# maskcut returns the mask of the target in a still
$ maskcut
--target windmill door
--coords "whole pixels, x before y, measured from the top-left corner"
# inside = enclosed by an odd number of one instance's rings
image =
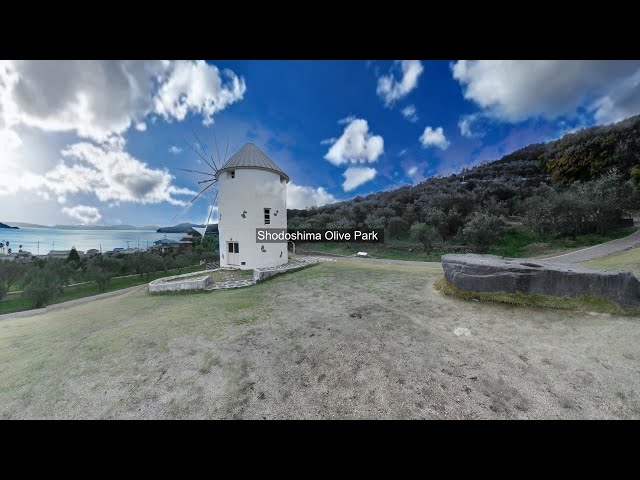
[[[228,248],[227,247],[228,263],[230,265],[239,265],[239,242],[227,242]]]

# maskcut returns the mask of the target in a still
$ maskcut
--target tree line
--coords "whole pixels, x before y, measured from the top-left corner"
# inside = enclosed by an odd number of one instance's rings
[[[99,293],[104,292],[113,278],[128,275],[138,275],[147,282],[152,272],[176,270],[179,275],[184,268],[199,264],[202,260],[209,262],[219,259],[208,243],[214,243],[207,238],[204,244],[174,253],[162,254],[151,252],[142,252],[133,254],[99,255],[81,258],[75,248],[71,250],[67,259],[52,258],[36,259],[29,263],[22,263],[15,261],[0,261],[0,301],[4,298],[13,286],[19,286],[31,300],[33,307],[38,308],[46,305],[64,291],[64,287],[74,283],[93,282],[96,286]]]

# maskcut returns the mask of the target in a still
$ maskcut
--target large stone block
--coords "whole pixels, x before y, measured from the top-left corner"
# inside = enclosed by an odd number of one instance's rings
[[[607,298],[624,307],[640,307],[640,283],[632,273],[620,271],[607,271],[587,268],[571,264],[565,264],[533,259],[515,259],[488,255],[466,254],[452,254],[442,256],[442,265],[446,279],[458,288],[470,291],[520,293],[576,297],[586,294],[595,295]]]

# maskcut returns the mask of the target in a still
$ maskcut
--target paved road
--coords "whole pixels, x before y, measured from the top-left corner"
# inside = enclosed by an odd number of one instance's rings
[[[615,253],[627,250],[640,244],[640,229],[634,233],[624,238],[614,240],[601,244],[569,253],[545,259],[547,261],[566,263],[579,263],[603,257]]]

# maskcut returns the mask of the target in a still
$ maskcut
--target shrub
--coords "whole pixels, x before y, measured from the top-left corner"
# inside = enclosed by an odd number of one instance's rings
[[[96,283],[100,293],[104,292],[111,279],[119,272],[121,266],[119,261],[115,259],[100,255],[94,257],[88,262],[86,274],[87,279]]]
[[[470,243],[478,250],[486,250],[487,247],[496,243],[500,238],[504,232],[505,225],[501,218],[495,215],[479,212],[475,212],[463,228],[462,233],[465,239]]]
[[[387,230],[389,238],[393,238],[398,239],[407,232],[407,228],[408,226],[406,222],[400,217],[396,217],[389,218],[387,226]]]
[[[426,253],[430,252],[436,242],[440,241],[441,235],[436,227],[419,222],[413,224],[410,230],[410,238],[415,241],[419,242],[424,246]]]
[[[80,262],[80,257],[75,247],[72,247],[67,258],[67,262],[73,262],[77,264]]]
[[[32,299],[33,305],[36,309],[46,305],[58,295],[63,292],[64,279],[53,262],[48,262],[42,267],[35,266],[30,268],[25,278],[25,294]]]
[[[26,265],[13,261],[0,261],[0,300],[4,299],[10,288],[24,276],[26,269]]]

